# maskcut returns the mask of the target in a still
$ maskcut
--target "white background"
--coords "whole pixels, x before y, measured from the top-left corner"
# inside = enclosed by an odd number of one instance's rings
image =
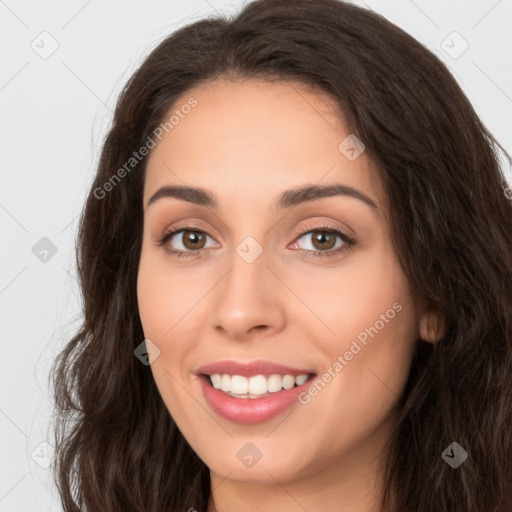
[[[0,189],[0,223],[2,234],[0,277],[0,314],[2,331],[2,356],[0,361],[0,512],[32,512],[61,510],[49,473],[35,462],[30,454],[48,438],[51,405],[47,382],[49,365],[79,324],[81,300],[76,282],[74,245],[78,218],[98,160],[100,146],[107,130],[118,93],[145,55],[167,35],[179,27],[212,14],[237,12],[247,2],[219,0],[188,0],[113,1],[85,0],[33,2],[18,0],[0,0],[0,40],[2,51],[0,62],[0,156],[2,185]],[[507,151],[512,152],[512,30],[512,0],[374,0],[356,3],[373,9],[404,29],[429,48],[447,63],[483,121]],[[469,43],[468,49],[456,58],[450,57],[440,45],[455,30]],[[44,264],[32,253],[32,247],[43,237],[48,237],[59,250]],[[52,37],[58,44],[57,50],[45,60],[32,49],[31,44],[50,49]],[[33,457],[44,462],[45,452],[40,446]],[[52,36],[39,36],[44,30]]]

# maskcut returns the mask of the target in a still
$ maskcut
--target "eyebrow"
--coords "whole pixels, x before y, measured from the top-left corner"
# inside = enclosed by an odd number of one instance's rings
[[[272,210],[280,210],[290,208],[299,204],[333,196],[344,196],[358,199],[368,205],[374,210],[380,210],[375,202],[361,191],[349,186],[338,184],[333,185],[308,185],[287,190],[281,193],[277,200],[272,206]],[[215,209],[218,208],[218,202],[213,194],[205,189],[187,186],[174,186],[168,185],[160,188],[151,196],[147,203],[146,208],[163,198],[174,198],[198,205]]]

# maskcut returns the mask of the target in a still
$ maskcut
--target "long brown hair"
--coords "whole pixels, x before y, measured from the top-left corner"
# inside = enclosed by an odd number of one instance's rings
[[[184,439],[165,406],[148,368],[133,355],[144,337],[138,312],[136,282],[143,227],[142,194],[147,156],[128,169],[126,163],[157,129],[177,100],[193,87],[219,78],[280,80],[311,85],[333,96],[351,130],[365,144],[367,154],[376,164],[387,195],[394,248],[412,289],[446,318],[446,332],[436,344],[418,340],[396,426],[389,441],[383,508],[395,512],[510,512],[511,479],[512,385],[512,205],[505,192],[508,185],[499,167],[498,143],[483,124],[446,66],[414,38],[376,13],[338,0],[255,0],[230,19],[222,17],[200,20],[177,30],[154,49],[124,87],[116,107],[113,122],[103,146],[97,172],[81,216],[77,244],[77,265],[85,315],[81,326],[56,359],[51,374],[56,406],[54,476],[65,511],[154,512],[205,511],[210,491],[209,470]],[[455,470],[444,461],[441,453],[455,441],[468,453],[468,459]],[[125,165],[122,179],[111,179]]]

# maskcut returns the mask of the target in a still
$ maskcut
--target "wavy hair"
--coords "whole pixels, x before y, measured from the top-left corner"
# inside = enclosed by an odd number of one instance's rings
[[[411,36],[375,12],[338,0],[257,0],[246,5],[236,16],[208,18],[183,26],[162,41],[149,54],[125,86],[117,102],[112,124],[103,144],[99,164],[80,219],[76,258],[80,289],[83,299],[83,323],[55,359],[50,374],[56,412],[54,477],[65,512],[163,512],[206,511],[210,489],[209,470],[185,440],[165,406],[149,369],[133,355],[144,337],[138,311],[136,285],[143,226],[142,196],[147,156],[139,161],[115,184],[111,179],[156,130],[178,99],[193,88],[220,78],[235,80],[258,78],[313,86],[334,98],[350,129],[366,145],[366,153],[375,163],[388,200],[393,246],[414,293],[442,313],[447,329],[436,344],[418,339],[407,383],[399,402],[399,416],[388,443],[382,508],[395,512],[511,512],[512,362],[512,204],[509,187],[499,164],[498,148],[503,148],[481,122],[468,99],[441,60]],[[442,452],[455,441],[467,451],[468,459],[455,470],[442,459]],[[110,179],[109,193],[99,193]]]

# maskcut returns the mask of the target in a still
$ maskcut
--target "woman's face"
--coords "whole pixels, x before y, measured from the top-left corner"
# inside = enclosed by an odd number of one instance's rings
[[[281,483],[317,474],[365,466],[376,457],[393,423],[393,411],[406,382],[415,341],[420,334],[420,318],[391,242],[382,189],[366,153],[357,146],[327,98],[298,85],[252,81],[239,82],[217,81],[207,88],[193,89],[172,107],[180,113],[149,156],[144,192],[144,232],[138,279],[138,302],[142,325],[152,358],[151,370],[166,407],[190,445],[214,473],[235,480]],[[263,362],[261,366],[204,368],[214,363],[231,362],[243,365],[256,361]],[[202,192],[171,190],[148,202],[163,187],[185,187]],[[230,396],[224,390],[268,396],[256,399]],[[223,388],[215,390],[203,374],[220,374],[212,379]],[[161,246],[157,241],[173,228],[178,231]],[[182,108],[192,97],[198,102],[193,108]],[[316,187],[341,187],[326,194]],[[307,194],[299,191],[306,187],[314,187]]]

